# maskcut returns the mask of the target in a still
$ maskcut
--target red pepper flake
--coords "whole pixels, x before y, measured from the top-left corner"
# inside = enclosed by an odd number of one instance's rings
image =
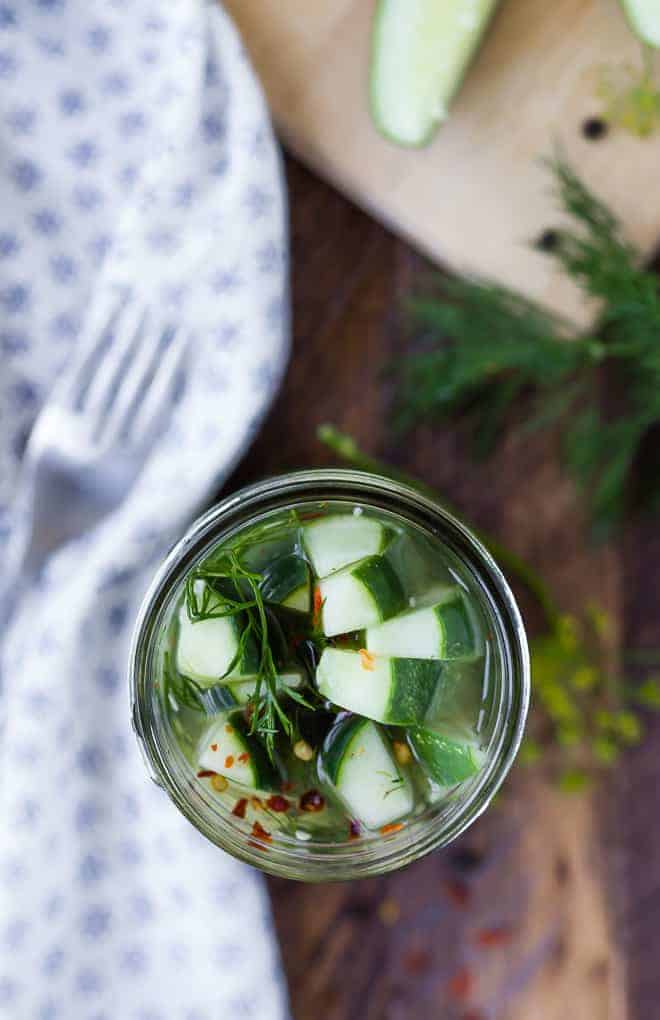
[[[366,649],[363,648],[359,650],[359,654],[361,662],[361,666],[363,670],[374,672],[375,668],[375,656]]]
[[[263,803],[261,799],[257,796],[252,796],[250,799],[251,806],[256,810],[259,810],[263,808]]]
[[[247,763],[250,759],[250,756],[248,752],[242,752],[238,757],[238,759],[239,763],[243,763],[243,764]]]
[[[242,798],[237,801],[232,810],[232,814],[237,817],[242,819],[245,818],[246,810],[248,802],[246,798]]]
[[[314,626],[317,626],[319,623],[324,600],[319,586],[315,586],[313,597],[313,612],[312,621]]]
[[[285,797],[278,795],[272,795],[266,802],[267,807],[274,812],[285,812],[289,810],[290,802]]]
[[[404,823],[388,823],[380,828],[380,834],[384,836],[390,834],[400,831],[404,828]]]
[[[305,640],[304,636],[299,634],[294,634],[290,639],[290,644],[294,650],[298,648],[301,643]]]
[[[359,839],[361,834],[360,823],[356,820],[351,820],[349,826],[349,840],[354,840]]]
[[[470,995],[474,986],[474,976],[471,971],[466,968],[461,968],[454,974],[449,983],[449,993],[454,1000],[462,1001],[466,1000]]]
[[[199,770],[197,773],[197,778],[206,778],[211,777],[218,774],[212,770]]]
[[[224,767],[228,769],[233,767],[234,763],[234,757],[233,755],[229,755],[225,757]]]
[[[326,511],[325,510],[321,511],[304,513],[300,513],[299,516],[301,520],[307,521],[320,518],[326,516]]]
[[[266,830],[262,826],[259,821],[255,820],[252,827],[252,836],[257,839],[263,840],[267,842],[272,842],[272,835]]]
[[[459,879],[454,879],[444,882],[444,888],[448,897],[457,908],[462,909],[467,907],[471,898],[471,892],[467,883]]]
[[[283,781],[280,787],[282,793],[290,792],[293,788],[293,783],[287,781]]]
[[[312,813],[320,812],[325,807],[325,800],[318,790],[312,789],[303,794],[300,799],[299,804],[300,810]]]
[[[498,925],[500,926],[487,927],[480,930],[475,933],[474,942],[479,946],[485,948],[491,948],[506,944],[510,941],[513,936],[513,932],[510,926],[506,925]]]
[[[217,752],[218,748],[218,744],[216,743],[212,743],[210,746],[211,751],[216,752]]]

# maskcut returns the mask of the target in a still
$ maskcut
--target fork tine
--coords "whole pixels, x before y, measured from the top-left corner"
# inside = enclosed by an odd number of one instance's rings
[[[96,365],[90,384],[82,402],[82,409],[85,415],[89,417],[91,430],[94,431],[102,426],[103,418],[110,412],[114,400],[120,388],[122,376],[130,367],[131,361],[136,357],[148,313],[140,303],[124,305],[114,327],[112,341],[102,353]],[[92,423],[95,417],[97,424]]]
[[[170,341],[160,362],[157,367],[145,398],[139,405],[133,418],[127,424],[127,441],[132,445],[139,445],[147,440],[167,407],[168,401],[173,395],[177,375],[189,347],[191,338],[189,334],[182,342],[177,342],[175,335]]]
[[[146,339],[146,333],[131,365],[131,370],[120,385],[110,413],[104,425],[102,440],[105,444],[110,444],[122,439],[131,419],[135,416],[137,404],[142,402],[149,392],[158,372],[159,359],[165,346],[171,346],[176,330],[166,325],[148,329],[149,340]]]
[[[103,289],[99,297],[93,303],[89,314],[83,323],[81,334],[83,342],[75,352],[71,364],[66,369],[58,382],[56,391],[58,403],[78,409],[83,399],[93,373],[95,364],[109,342],[109,337],[122,311],[127,299],[126,294]]]

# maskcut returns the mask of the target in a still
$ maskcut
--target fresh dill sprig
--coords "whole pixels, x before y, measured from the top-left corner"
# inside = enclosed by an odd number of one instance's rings
[[[660,283],[656,275],[642,266],[640,254],[627,241],[616,218],[560,158],[549,163],[555,181],[558,204],[575,224],[552,232],[553,249],[548,252],[591,299],[598,299],[601,309],[597,332],[574,336],[568,324],[509,289],[477,280],[440,281],[428,296],[411,301],[411,316],[418,329],[420,347],[405,358],[399,376],[397,421],[404,429],[427,419],[468,418],[473,429],[475,454],[487,456],[502,436],[514,410],[525,418],[525,428],[542,428],[559,422],[563,425],[565,461],[589,499],[595,537],[606,537],[622,520],[631,505],[660,506],[660,472],[656,463],[644,467],[645,440],[660,420]],[[605,406],[602,382],[608,382],[617,397]]]
[[[241,561],[238,550],[229,550],[218,560],[209,565],[203,565],[191,572],[186,583],[185,600],[190,619],[194,621],[240,616],[243,622],[237,650],[225,673],[217,678],[220,684],[244,659],[249,643],[254,642],[257,650],[257,663],[255,690],[248,703],[251,733],[259,735],[263,740],[270,758],[274,759],[275,739],[280,729],[292,741],[295,733],[295,725],[281,704],[278,696],[277,669],[271,641],[267,611],[260,587],[262,580],[261,574],[247,569]],[[305,699],[297,692],[287,691],[294,701],[307,706]]]

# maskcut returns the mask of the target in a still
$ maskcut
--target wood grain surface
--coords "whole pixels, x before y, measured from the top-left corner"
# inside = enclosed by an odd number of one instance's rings
[[[660,1016],[660,973],[656,960],[660,920],[660,825],[657,754],[660,726],[598,795],[574,797],[559,794],[525,772],[514,772],[503,796],[484,818],[453,847],[382,879],[326,886],[269,880],[295,1020],[578,1020],[654,1020]],[[478,524],[489,528],[544,570],[568,610],[594,595],[622,622],[622,638],[651,645],[659,642],[657,576],[660,565],[660,533],[650,526],[632,531],[621,545],[593,552],[585,541],[579,500],[558,466],[556,437],[546,436],[522,443],[510,439],[493,460],[477,468],[469,459],[459,430],[423,427],[405,438],[394,438],[388,426],[392,386],[382,372],[408,343],[399,300],[430,269],[422,258],[293,161],[288,160],[292,229],[293,352],[285,385],[257,441],[230,483],[232,487],[286,469],[334,462],[315,439],[315,426],[328,420],[353,433],[370,452],[387,457],[436,486]]]
[[[484,43],[465,80],[451,115],[428,148],[408,151],[382,139],[371,123],[367,102],[370,24],[376,0],[227,0],[264,84],[278,126],[291,148],[316,170],[439,261],[456,270],[482,273],[514,287],[585,324],[594,312],[552,261],[531,250],[528,244],[557,219],[551,184],[541,162],[558,143],[588,183],[602,194],[623,219],[630,237],[648,253],[660,240],[660,136],[642,141],[618,130],[596,144],[581,132],[583,121],[603,109],[596,92],[606,67],[617,76],[625,64],[641,67],[640,48],[626,24],[617,0],[502,0]]]

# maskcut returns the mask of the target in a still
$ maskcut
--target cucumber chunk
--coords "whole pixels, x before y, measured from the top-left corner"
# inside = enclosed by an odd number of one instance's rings
[[[441,662],[419,659],[367,656],[358,652],[326,648],[321,657],[317,671],[317,683],[319,691],[334,704],[378,722],[395,725],[419,724],[424,721],[432,704],[445,667]]]
[[[320,581],[319,586],[323,607],[322,615],[324,635],[331,636],[347,633],[374,625],[399,613],[405,607],[405,599],[401,582],[388,560],[381,556],[373,555]]]
[[[311,611],[311,581],[309,567],[307,563],[302,557],[295,554],[290,554],[274,561],[262,572],[261,593],[266,601],[282,605],[288,608],[307,613]]]
[[[383,525],[368,517],[358,516],[352,515],[326,517],[306,526],[303,532],[303,542],[317,577],[324,578],[342,568],[382,551],[387,543],[387,532]]]
[[[656,48],[660,47],[660,5],[657,0],[620,0],[621,5],[633,32],[643,43]]]
[[[368,650],[375,653],[396,656],[436,659],[449,659],[474,654],[478,647],[477,632],[460,589],[456,588],[449,590],[445,596],[433,605],[406,613],[379,625],[367,629],[366,641]]]
[[[255,693],[257,685],[257,678],[253,677],[228,684],[226,688],[233,696],[237,704],[242,705],[246,704]],[[301,672],[292,672],[278,675],[276,679],[276,684],[278,691],[285,693],[287,689],[299,689],[303,684],[303,677]]]
[[[416,756],[433,781],[443,787],[451,787],[468,779],[474,775],[482,768],[486,757],[484,751],[480,748],[475,734],[465,735],[449,730],[442,732],[415,727],[411,727],[408,732],[409,741]]]
[[[205,733],[200,743],[199,764],[201,769],[213,771],[226,777],[237,784],[253,789],[268,790],[277,790],[281,781],[264,748],[256,736],[249,734],[249,726],[241,712],[234,712],[219,714]]]
[[[496,5],[498,0],[380,0],[373,27],[370,93],[372,116],[377,127],[385,136],[402,145],[421,146],[429,141],[438,125],[446,118],[449,104],[457,90]]]
[[[414,804],[410,783],[398,767],[383,733],[373,722],[363,718],[349,717],[336,724],[326,738],[320,757],[321,775],[334,789],[352,816],[368,829],[378,829],[409,814]]]
[[[227,672],[238,652],[244,619],[239,615],[213,618],[195,621],[190,620],[185,603],[179,613],[179,625],[176,655],[179,672],[194,679],[203,686],[214,686],[227,676],[237,679],[256,674],[259,662],[258,647],[251,636],[246,643],[241,657],[233,666],[229,674]],[[210,612],[221,609],[223,604],[222,597],[199,581],[195,587],[199,605],[202,598],[207,598],[205,609]]]

